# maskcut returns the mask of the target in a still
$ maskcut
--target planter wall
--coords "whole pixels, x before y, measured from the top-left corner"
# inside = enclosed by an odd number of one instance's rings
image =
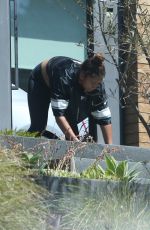
[[[48,176],[44,176],[36,182],[40,184],[48,189],[50,193],[55,194],[53,195],[64,196],[62,195],[68,196],[68,194],[77,194],[82,197],[91,197],[95,199],[100,196],[104,194],[107,195],[115,195],[119,194],[124,196],[125,195],[132,195],[136,196],[140,199],[145,200],[150,200],[150,179],[137,179],[134,181],[130,182],[127,184],[124,182],[115,181],[109,180],[104,180],[86,179],[72,178],[60,177]]]
[[[131,167],[138,162],[138,169],[140,178],[145,178],[150,179],[150,149],[146,148],[132,147],[128,146],[106,145],[87,143],[76,143],[68,141],[50,140],[43,138],[22,137],[1,135],[0,138],[0,144],[8,148],[12,148],[17,145],[20,145],[23,150],[31,152],[40,152],[44,160],[50,159],[59,159],[63,156],[68,152],[70,148],[75,149],[75,154],[74,161],[76,169],[79,172],[86,168],[99,156],[100,156],[105,152],[107,152],[114,156],[116,160],[121,161],[126,159]],[[105,163],[101,160],[101,165],[105,167]]]
[[[66,153],[69,149],[70,148],[76,149],[75,154],[76,157],[91,159],[94,159],[99,156],[104,152],[107,152],[114,156],[116,160],[120,161],[122,160],[126,160],[136,162],[145,162],[145,163],[150,161],[150,149],[146,148],[134,147],[129,146],[113,145],[105,145],[93,143],[77,143],[69,141],[54,140],[50,140],[43,138],[21,137],[16,136],[0,135],[0,144],[9,148],[10,148],[15,144],[21,144],[24,150],[31,151],[41,151],[44,155],[45,151],[49,156],[51,156],[56,159],[62,157],[62,155]]]

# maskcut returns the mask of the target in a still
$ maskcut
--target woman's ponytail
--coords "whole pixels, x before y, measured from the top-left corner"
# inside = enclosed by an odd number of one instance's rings
[[[91,64],[92,64],[99,67],[99,66],[103,65],[104,59],[103,55],[99,53],[95,54],[91,59]]]
[[[83,62],[81,65],[81,71],[83,71],[85,75],[90,75],[92,76],[94,74],[100,76],[102,79],[105,75],[105,67],[103,61],[104,63],[104,56],[100,53],[98,53],[96,54]]]

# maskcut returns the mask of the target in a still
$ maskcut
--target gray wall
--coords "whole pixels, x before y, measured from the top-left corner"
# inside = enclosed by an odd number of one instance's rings
[[[120,110],[119,103],[120,105],[119,98],[119,88],[116,79],[119,79],[119,76],[115,66],[111,57],[108,52],[107,48],[106,48],[104,40],[98,23],[99,15],[98,0],[96,0],[94,6],[94,28],[95,26],[94,35],[94,43],[95,41],[94,50],[96,52],[102,52],[104,55],[107,61],[105,61],[106,72],[105,83],[107,93],[108,97],[109,106],[111,110],[112,116],[113,137],[113,144],[120,144]],[[114,23],[117,23],[117,19],[115,16],[117,13],[117,1],[107,1],[102,2],[101,0],[101,14],[103,18],[103,11],[104,13],[103,6],[110,8],[113,8],[113,17]],[[118,45],[113,41],[115,40],[106,35],[106,39],[108,39],[108,44],[114,49],[115,55],[116,60],[118,61]],[[99,127],[98,128],[98,142],[100,143],[104,143],[101,131]],[[104,22],[104,26],[107,27],[107,18],[105,18]],[[117,30],[114,36],[117,42],[117,35],[118,37]]]
[[[5,129],[10,129],[11,127],[11,93],[10,74],[10,34],[9,15],[9,0],[0,0],[0,80],[1,78],[0,87],[0,130]]]

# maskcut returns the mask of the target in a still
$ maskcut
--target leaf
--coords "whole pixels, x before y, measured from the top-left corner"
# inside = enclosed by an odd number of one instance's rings
[[[99,165],[97,165],[98,172],[102,175],[106,174],[105,173],[105,170]]]
[[[90,165],[90,167],[88,167],[85,171],[81,172],[81,173],[80,175],[86,178],[93,179],[97,179],[102,178],[105,173],[105,172],[101,166],[94,163],[95,164]]]
[[[27,163],[33,165],[37,163],[40,158],[40,153],[35,154],[29,153],[23,153],[22,155],[22,159]]]
[[[105,177],[115,176],[115,172],[110,169],[106,169],[105,173]]]
[[[105,154],[105,159],[107,167],[107,169],[108,169],[113,172],[115,173],[117,165],[117,163],[113,156],[111,156],[107,154]]]
[[[31,159],[33,156],[33,154],[29,153],[23,153],[22,155],[22,159],[27,162],[29,163]]]
[[[97,174],[96,175],[96,170],[94,168],[92,171],[92,178],[96,178]]]
[[[126,173],[128,168],[127,161],[121,161],[118,165],[116,169],[116,177],[118,177],[120,179],[124,177],[125,175],[126,177]]]
[[[30,164],[34,164],[38,162],[37,161],[39,160],[39,155],[33,155],[30,159]]]
[[[139,173],[135,170],[130,170],[127,175],[128,179],[128,181],[130,181],[134,179],[138,176]]]

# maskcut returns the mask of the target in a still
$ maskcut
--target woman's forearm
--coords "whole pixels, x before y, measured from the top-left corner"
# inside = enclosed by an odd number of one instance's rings
[[[112,125],[110,124],[106,125],[101,125],[101,129],[103,134],[103,139],[104,137],[105,144],[112,144]]]
[[[55,118],[58,125],[64,134],[67,140],[74,141],[79,141],[79,140],[73,131],[67,120],[64,116],[60,116]]]

